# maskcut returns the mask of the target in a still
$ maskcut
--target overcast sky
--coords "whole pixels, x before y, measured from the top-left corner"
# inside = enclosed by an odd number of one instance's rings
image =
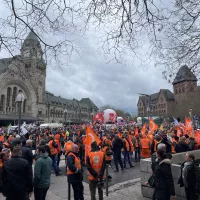
[[[172,89],[171,85],[163,78],[162,73],[163,70],[154,67],[154,63],[153,59],[150,63],[141,64],[140,60],[131,58],[131,56],[125,55],[126,59],[124,63],[119,64],[114,61],[108,64],[109,58],[107,61],[104,56],[97,51],[100,46],[98,38],[98,30],[95,32],[89,32],[82,38],[76,39],[75,44],[80,47],[80,54],[73,54],[70,65],[61,68],[57,67],[56,68],[49,65],[47,67],[46,90],[62,97],[71,99],[75,98],[79,100],[88,97],[99,107],[106,105],[110,105],[119,109],[123,109],[130,113],[136,113],[138,97],[138,93],[142,93],[149,94],[157,92],[161,89],[165,88]],[[4,16],[6,19],[7,12],[5,12],[6,9],[0,0],[0,17]],[[146,58],[144,52],[140,52],[144,61]],[[6,57],[2,51],[0,57]],[[50,38],[50,40],[57,39],[55,35],[55,38]],[[64,61],[67,58],[63,57]]]
[[[81,56],[75,55],[72,58],[71,66],[60,69],[53,69],[50,67],[47,68],[47,77],[46,82],[47,90],[55,94],[63,97],[80,99],[83,97],[88,97],[99,107],[109,104],[117,108],[123,109],[131,113],[135,113],[137,109],[138,93],[142,93],[149,94],[157,92],[161,89],[166,88],[171,89],[171,85],[163,78],[161,69],[155,68],[153,62],[142,67],[141,61],[136,59],[134,60],[130,57],[126,57],[126,64],[119,64],[115,62],[108,63],[104,58],[103,55],[99,55],[97,48],[97,40],[90,35],[90,37],[80,40],[79,44],[82,51],[80,55]]]

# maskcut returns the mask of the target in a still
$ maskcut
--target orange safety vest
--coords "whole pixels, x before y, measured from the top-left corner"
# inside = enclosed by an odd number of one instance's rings
[[[49,144],[51,155],[53,155],[57,154],[57,149],[53,147],[52,142],[53,144],[53,140],[52,140],[48,142],[50,143]]]
[[[176,153],[175,149],[175,145],[173,143],[176,143],[177,144],[176,140],[173,138],[172,137],[172,145],[171,146],[172,154],[175,154]]]
[[[74,167],[75,165],[76,169],[80,170],[81,168],[81,163],[79,158],[72,152],[71,152],[67,155],[70,156],[70,155],[74,156],[75,160]],[[67,166],[67,173],[68,175],[73,174],[75,174],[75,172],[73,172],[70,170],[69,169]]]
[[[112,156],[107,156],[106,153],[107,148],[110,148],[106,146],[102,149],[103,154],[104,152],[105,160],[107,161],[111,161],[112,160]]]
[[[4,135],[1,135],[0,138],[0,142],[4,142]]]
[[[130,151],[133,152],[134,151],[134,147],[132,142],[132,138],[134,137],[129,137],[128,140],[130,148]]]
[[[154,152],[158,151],[157,150],[157,148],[156,148],[158,143],[160,143],[158,141],[154,139]]]
[[[91,167],[92,167],[92,169],[96,171],[99,176],[102,166],[104,157],[104,153],[102,151],[98,151],[96,152],[90,152],[88,155]],[[93,177],[89,172],[88,170],[88,180],[93,181],[98,179],[98,177],[96,178]]]
[[[144,149],[149,149],[149,139],[147,138],[142,138],[141,141],[141,148]]]
[[[72,148],[72,147],[74,143],[71,141],[69,141],[65,143],[65,154],[66,154],[73,149]]]
[[[60,140],[60,134],[57,133],[54,138],[58,140]]]
[[[130,146],[127,140],[128,139],[124,139],[127,151],[130,151]]]
[[[4,167],[3,166],[3,161],[4,160],[0,159],[0,168]]]
[[[122,138],[122,133],[118,132],[118,134],[116,134],[120,137],[118,138]]]
[[[62,152],[61,151],[61,145],[59,140],[57,139],[55,139],[56,144],[58,145],[57,150],[58,153]]]

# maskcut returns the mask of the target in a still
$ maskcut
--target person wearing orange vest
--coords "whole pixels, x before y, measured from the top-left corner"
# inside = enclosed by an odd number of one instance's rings
[[[132,142],[130,143],[128,139],[128,136],[127,135],[123,136],[122,137],[123,142],[124,154],[124,168],[126,168],[127,159],[131,169],[133,166],[130,159],[130,153],[132,149],[133,151],[133,146]]]
[[[49,145],[50,149],[50,153],[51,153],[50,157],[52,160],[52,166],[54,169],[56,176],[60,176],[61,175],[58,168],[56,160],[57,152],[57,150],[58,146],[54,140],[54,138],[52,137],[50,137]]]
[[[0,133],[0,142],[4,143],[5,139],[3,133]]]
[[[74,200],[84,200],[83,191],[84,190],[83,183],[82,184],[83,178],[81,162],[78,156],[78,152],[79,150],[78,145],[74,144],[72,146],[72,150],[68,153],[67,158],[67,173],[68,183],[71,184],[74,191]]]
[[[59,169],[60,158],[61,154],[61,146],[60,139],[60,135],[61,134],[57,133],[54,138],[55,138],[55,141],[58,146],[57,149],[57,165]]]
[[[91,195],[91,200],[96,200],[96,188],[98,188],[99,200],[103,200],[103,181],[102,183],[104,173],[106,166],[105,157],[103,152],[99,150],[99,149],[95,140],[91,145],[91,151],[88,155],[86,160],[87,162],[88,176],[90,193]]]
[[[70,138],[69,138],[67,142],[65,142],[64,149],[65,157],[65,161],[67,158],[68,153],[72,150],[72,146],[74,145],[74,141],[73,143]]]
[[[146,137],[148,136],[143,136],[143,138],[141,140],[141,157],[144,158],[149,158],[150,156],[150,140]]]
[[[140,159],[140,149],[141,147],[139,134],[136,134],[132,139],[133,146],[135,151],[135,162],[139,161]]]
[[[157,150],[157,146],[161,141],[161,137],[159,135],[155,135],[152,143],[151,144],[151,154],[154,154]]]

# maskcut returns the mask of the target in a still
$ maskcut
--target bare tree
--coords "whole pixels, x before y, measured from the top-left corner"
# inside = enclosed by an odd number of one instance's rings
[[[46,62],[52,62],[58,66],[63,65],[63,59],[61,63],[60,55],[65,57],[64,61],[68,61],[72,53],[77,50],[73,42],[74,38],[74,32],[77,36],[80,29],[80,24],[78,19],[81,13],[81,9],[77,0],[73,2],[68,0],[4,0],[0,0],[0,4],[5,7],[5,12],[1,14],[0,21],[0,48],[3,52],[5,51],[12,55],[19,49],[20,45],[31,30],[36,36],[37,36],[43,48],[44,52],[44,57]]]

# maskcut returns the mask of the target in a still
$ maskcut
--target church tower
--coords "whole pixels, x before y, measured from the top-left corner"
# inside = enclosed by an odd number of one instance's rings
[[[29,79],[34,87],[37,98],[37,104],[41,104],[45,102],[45,91],[46,71],[46,66],[45,62],[43,58],[43,53],[41,45],[39,40],[37,36],[34,32],[31,31],[26,38],[23,43],[21,49],[21,58],[23,65],[24,63],[24,68]]]
[[[176,102],[175,107],[175,113],[176,117],[180,117],[176,115],[184,116],[188,116],[189,109],[194,107],[193,103],[194,101],[192,100],[196,97],[197,89],[197,79],[195,75],[193,73],[188,67],[189,66],[183,65],[179,70],[173,82],[173,86],[175,101]]]

